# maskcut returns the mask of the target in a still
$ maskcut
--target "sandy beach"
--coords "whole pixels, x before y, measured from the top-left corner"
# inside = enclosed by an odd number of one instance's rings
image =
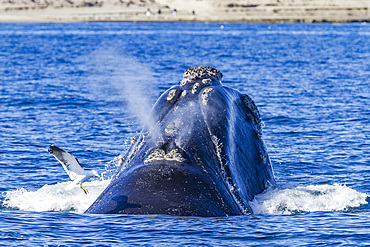
[[[186,0],[71,0],[0,0],[0,22],[74,22],[107,21],[154,22],[276,22],[370,22],[370,1],[365,0],[276,0]]]

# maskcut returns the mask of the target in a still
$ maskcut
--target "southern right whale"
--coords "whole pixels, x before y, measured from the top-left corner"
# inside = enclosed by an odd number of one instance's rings
[[[161,95],[153,107],[149,121],[139,135],[131,139],[131,146],[108,186],[85,213],[156,214],[192,216],[223,216],[253,213],[249,203],[254,197],[270,185],[275,185],[272,167],[262,137],[262,121],[257,107],[249,96],[221,84],[222,73],[216,69],[204,66],[186,69],[179,86],[173,86]]]

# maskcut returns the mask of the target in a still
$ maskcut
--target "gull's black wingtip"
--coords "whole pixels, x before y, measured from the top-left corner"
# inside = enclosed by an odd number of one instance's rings
[[[50,144],[48,150],[49,153],[52,154],[53,154],[53,152],[56,147],[54,144]]]
[[[54,154],[55,151],[64,151],[53,144],[50,144],[49,147],[48,151],[50,154]]]
[[[65,153],[63,152],[67,152],[62,149],[52,144],[50,144],[48,151],[49,153],[54,155],[55,154],[60,152]]]

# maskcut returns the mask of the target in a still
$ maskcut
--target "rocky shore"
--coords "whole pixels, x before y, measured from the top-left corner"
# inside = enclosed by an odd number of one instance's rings
[[[364,0],[186,0],[71,0],[0,0],[0,22],[70,22],[93,21],[116,21],[149,22],[155,21],[164,22],[175,22],[179,21],[190,22],[370,22],[370,0]]]

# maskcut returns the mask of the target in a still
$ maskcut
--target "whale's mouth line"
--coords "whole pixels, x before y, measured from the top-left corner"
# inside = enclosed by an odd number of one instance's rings
[[[221,175],[224,183],[230,193],[231,196],[237,205],[239,209],[243,214],[247,214],[250,210],[245,204],[242,200],[239,194],[229,170],[227,162],[223,160],[221,152],[222,148],[222,144],[218,138],[214,135],[211,134],[210,129],[209,132],[211,136],[211,138],[218,161]]]

